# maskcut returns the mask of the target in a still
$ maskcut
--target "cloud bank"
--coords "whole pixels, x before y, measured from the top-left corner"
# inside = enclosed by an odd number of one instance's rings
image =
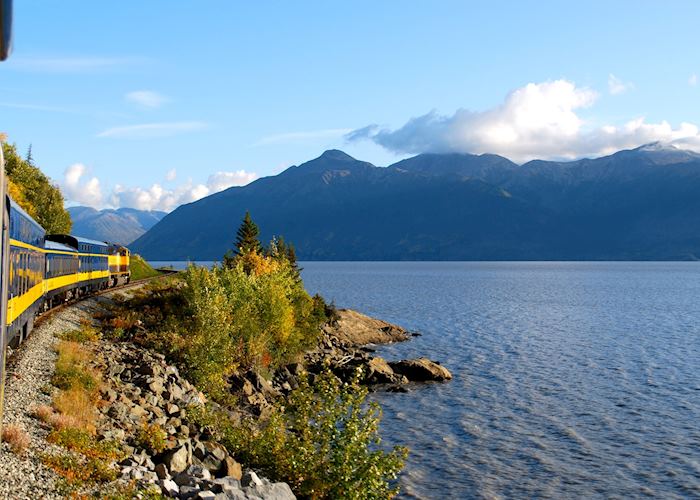
[[[671,142],[686,148],[700,150],[700,137],[698,127],[690,123],[682,123],[675,128],[665,121],[649,124],[643,117],[632,119],[621,125],[592,126],[579,115],[580,111],[592,107],[600,95],[594,90],[576,85],[566,79],[539,83],[531,83],[508,94],[503,103],[492,109],[479,112],[460,109],[450,116],[442,115],[434,111],[411,119],[401,127],[393,130],[371,125],[352,131],[344,137],[349,141],[370,140],[396,154],[443,153],[449,152],[470,153],[497,153],[520,163],[535,158],[548,159],[570,159],[585,156],[598,156],[656,141]]]
[[[105,193],[98,178],[89,175],[88,168],[82,164],[78,163],[66,168],[62,185],[63,191],[68,201],[76,204],[94,207],[99,209],[108,206],[117,208],[126,207],[144,210],[158,210],[168,212],[183,204],[192,202],[214,193],[221,191],[234,186],[240,186],[250,183],[258,177],[256,173],[240,170],[232,172],[220,171],[214,173],[209,176],[205,184],[194,183],[190,180],[174,188],[166,187],[158,182],[147,188],[119,185],[114,186],[109,195]],[[165,181],[172,181],[175,177],[175,170],[170,170],[165,177]]]

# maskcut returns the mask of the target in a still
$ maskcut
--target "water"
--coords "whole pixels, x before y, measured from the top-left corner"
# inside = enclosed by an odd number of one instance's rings
[[[424,335],[405,343],[382,347],[378,353],[390,360],[425,355],[440,361],[452,371],[455,379],[445,384],[414,385],[410,394],[374,393],[384,410],[381,434],[388,444],[406,444],[412,449],[401,484],[405,498],[534,498],[629,497],[700,498],[700,265],[695,263],[335,263],[303,263],[303,277],[310,293],[318,292],[342,307],[350,307],[420,332]]]

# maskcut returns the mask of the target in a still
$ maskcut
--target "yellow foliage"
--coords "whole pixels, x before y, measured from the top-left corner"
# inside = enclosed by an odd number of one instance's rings
[[[247,252],[237,257],[238,261],[242,264],[244,269],[250,274],[257,276],[274,273],[278,271],[280,265],[278,260],[266,256],[254,251]]]

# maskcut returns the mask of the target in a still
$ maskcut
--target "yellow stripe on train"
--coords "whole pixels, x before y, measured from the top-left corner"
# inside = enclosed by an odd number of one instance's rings
[[[9,298],[8,303],[7,324],[9,325],[46,293],[63,287],[73,285],[82,282],[103,278],[109,278],[110,272],[106,270],[99,270],[101,271],[84,272],[42,280],[41,282],[35,285],[25,293],[19,296]]]

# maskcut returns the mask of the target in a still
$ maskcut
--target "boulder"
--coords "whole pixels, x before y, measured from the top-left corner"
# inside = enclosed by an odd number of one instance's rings
[[[172,473],[181,472],[187,468],[188,464],[188,451],[186,446],[182,446],[167,454],[164,459],[163,462],[168,468]]]
[[[422,357],[420,358],[388,363],[395,373],[406,376],[409,381],[442,381],[452,379],[452,374],[445,368],[439,364],[426,358]]]
[[[390,365],[381,357],[373,357],[367,364],[369,372],[367,375],[368,379],[371,383],[393,383],[397,377]]]
[[[247,498],[263,498],[267,500],[295,500],[296,497],[287,483],[272,483],[270,484],[266,484],[255,486],[251,486],[244,489],[247,494]]]
[[[180,491],[178,485],[173,481],[169,479],[164,479],[160,481],[160,485],[163,492],[166,496],[172,497],[176,497]]]
[[[338,315],[338,320],[332,325],[326,325],[323,330],[328,334],[350,345],[362,345],[372,343],[381,344],[404,341],[409,339],[410,335],[407,331],[400,327],[384,321],[372,318],[353,310],[345,309],[341,309],[337,311]]]

